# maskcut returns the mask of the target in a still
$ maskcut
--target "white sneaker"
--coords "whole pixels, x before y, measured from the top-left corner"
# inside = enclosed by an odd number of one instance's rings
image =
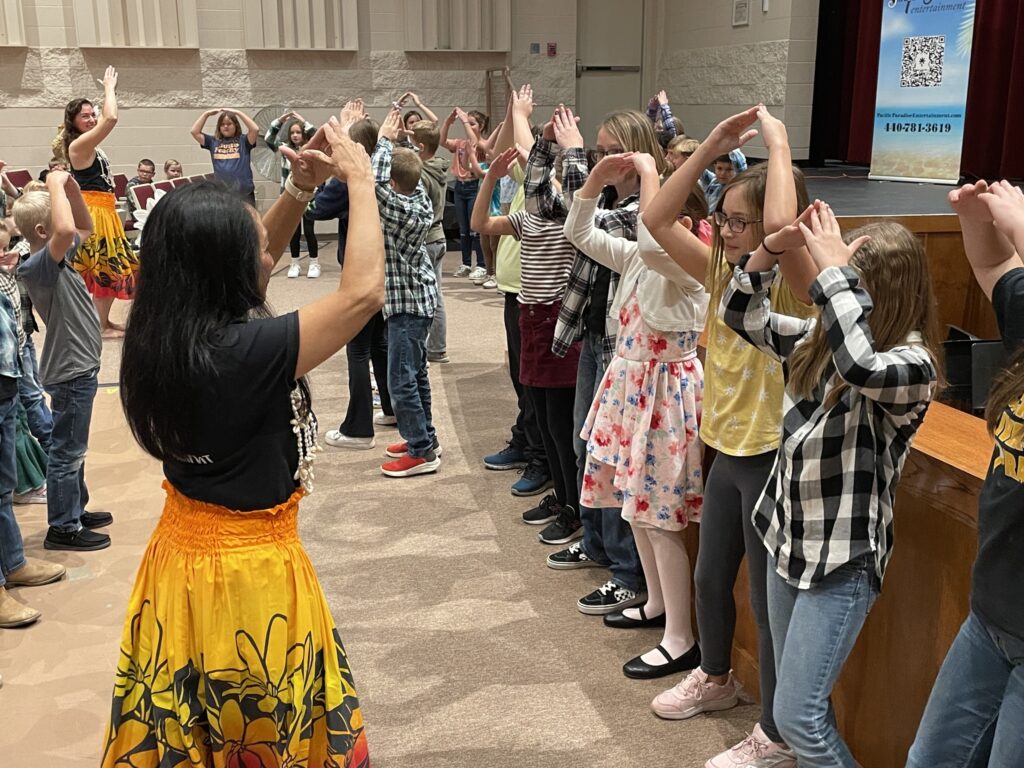
[[[488,276],[486,270],[482,267],[475,267],[468,275],[469,279],[476,284],[480,284],[487,280]]]
[[[23,494],[13,494],[12,501],[15,504],[47,504],[47,488],[45,484],[40,487],[29,491]]]
[[[325,435],[325,442],[330,446],[358,450],[368,450],[375,447],[375,437],[350,437],[342,433],[338,430],[330,430]]]
[[[485,289],[497,289],[497,283],[495,277],[490,275],[487,280],[481,284],[481,287]]]
[[[382,411],[374,415],[373,419],[373,423],[378,426],[388,426],[390,427],[397,426],[397,418],[393,415],[388,416]]]
[[[307,278],[314,279],[318,278],[321,274],[321,267],[318,261],[312,260],[309,265],[307,272]]]
[[[293,261],[288,270],[287,275],[288,278],[296,278],[300,276],[300,265],[297,261]]]
[[[456,271],[451,275],[454,277],[465,277],[471,274],[471,268],[466,265],[460,265]]]
[[[795,754],[784,746],[773,741],[767,737],[758,723],[750,735],[738,744],[713,758],[705,764],[705,768],[798,768]]]

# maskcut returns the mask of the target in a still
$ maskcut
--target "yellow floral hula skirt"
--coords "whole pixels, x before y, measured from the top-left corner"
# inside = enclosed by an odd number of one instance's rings
[[[113,298],[127,300],[133,299],[139,265],[138,256],[130,245],[117,212],[113,193],[94,191],[84,191],[82,195],[92,217],[94,230],[92,236],[80,245],[74,260],[75,268],[82,276],[91,295],[97,298]]]
[[[344,650],[322,591],[296,530],[300,489],[287,502],[267,510],[243,513],[186,498],[165,481],[166,505],[141,564],[128,606],[102,763],[103,767],[210,766],[225,768],[369,768],[368,750],[358,700]]]

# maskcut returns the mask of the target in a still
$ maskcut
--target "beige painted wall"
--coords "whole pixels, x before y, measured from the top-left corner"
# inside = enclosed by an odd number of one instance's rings
[[[354,52],[309,52],[245,51],[241,0],[197,0],[199,50],[78,49],[72,0],[23,0],[28,48],[0,48],[0,157],[12,167],[42,168],[50,156],[49,146],[67,101],[79,95],[97,99],[102,93],[96,81],[109,63],[119,70],[120,123],[103,146],[117,171],[133,174],[136,161],[145,155],[160,164],[169,156],[182,160],[187,174],[209,171],[209,157],[191,138],[188,130],[200,111],[219,106],[239,107],[251,113],[269,103],[289,104],[311,121],[324,120],[348,98],[364,96],[372,114],[380,118],[391,101],[405,90],[415,90],[440,117],[457,105],[467,109],[485,107],[484,69],[510,65],[517,82],[532,82],[542,108],[575,101],[576,0],[514,0],[511,51],[507,54],[404,53],[403,0],[359,0],[359,50]],[[262,200],[277,196],[277,184],[268,180],[258,191]],[[546,43],[557,43],[558,56],[546,57]],[[529,54],[530,42],[541,43],[541,54]]]
[[[541,116],[559,102],[575,104],[576,0],[513,0],[512,51],[507,54],[412,53],[403,52],[403,0],[359,0],[359,50],[354,52],[287,52],[244,50],[242,0],[196,0],[200,48],[195,50],[78,49],[72,0],[23,0],[28,48],[0,48],[0,157],[14,167],[40,168],[50,156],[49,145],[67,100],[80,95],[99,97],[97,80],[108,63],[119,68],[120,125],[104,145],[117,171],[132,173],[137,159],[146,155],[159,163],[172,155],[183,162],[187,173],[207,172],[210,158],[192,142],[187,129],[202,109],[225,105],[252,111],[277,102],[297,108],[310,120],[323,120],[346,99],[361,94],[379,117],[397,93],[415,89],[440,116],[456,105],[475,109],[485,106],[483,69],[509,65],[516,81],[533,83]],[[795,158],[806,158],[809,136],[817,15],[817,0],[770,0],[768,13],[752,0],[750,26],[733,28],[729,0],[646,0],[645,86],[666,88],[688,133],[702,138],[719,119],[762,99],[788,124]],[[275,198],[277,186],[268,180],[259,190],[261,198]],[[757,139],[748,147],[751,156],[764,156]],[[559,46],[556,58],[544,55],[549,41]],[[541,43],[541,54],[529,54],[531,42]]]
[[[750,26],[731,27],[733,3],[729,0],[648,0],[650,43],[657,50],[647,59],[656,62],[655,83],[668,91],[675,113],[682,119],[687,133],[702,139],[721,119],[761,100],[787,124],[794,159],[806,159],[808,151],[817,31],[818,0],[769,0],[767,12],[762,11],[762,0],[750,0]],[[749,144],[749,156],[766,156],[759,138]]]

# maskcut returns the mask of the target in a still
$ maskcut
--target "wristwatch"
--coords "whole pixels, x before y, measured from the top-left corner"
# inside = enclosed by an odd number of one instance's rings
[[[290,175],[285,182],[284,188],[285,192],[300,202],[307,203],[311,201],[315,196],[315,192],[302,190],[295,185]]]

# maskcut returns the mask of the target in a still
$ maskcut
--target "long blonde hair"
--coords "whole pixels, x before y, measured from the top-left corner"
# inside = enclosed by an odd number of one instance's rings
[[[667,167],[667,162],[650,120],[643,114],[634,110],[620,110],[608,114],[601,123],[601,127],[608,131],[621,145],[625,151],[646,153],[651,155],[655,161],[659,175],[663,174]]]
[[[989,432],[994,436],[996,432],[1000,419],[1004,411],[1024,396],[1024,345],[1012,357],[1007,366],[994,379],[986,405],[985,416]]]
[[[868,323],[876,352],[883,352],[905,344],[909,333],[918,331],[934,363],[940,387],[942,383],[942,343],[936,301],[930,277],[927,256],[921,242],[905,227],[894,222],[880,221],[867,224],[843,235],[848,243],[863,235],[869,235],[872,239],[860,247],[850,260],[850,265],[860,274],[862,285],[872,299],[873,308],[868,317]],[[832,360],[832,349],[828,342],[823,324],[819,321],[808,339],[795,348],[789,359],[789,385],[795,394],[806,399],[812,399]],[[850,385],[842,382],[831,391],[823,405],[827,408],[835,404]]]

